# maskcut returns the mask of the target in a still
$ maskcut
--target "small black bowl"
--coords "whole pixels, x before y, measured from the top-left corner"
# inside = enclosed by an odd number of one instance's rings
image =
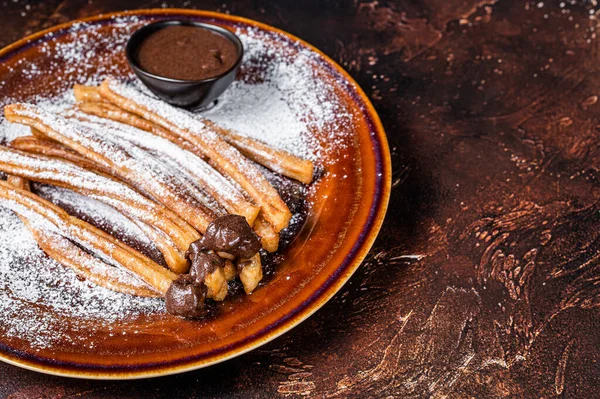
[[[129,64],[138,77],[152,92],[165,101],[173,105],[193,110],[205,108],[224,92],[234,80],[239,69],[244,52],[242,43],[236,35],[228,30],[215,25],[183,20],[156,21],[139,29],[130,37],[126,47],[126,56]],[[210,30],[223,36],[232,42],[237,49],[238,57],[235,63],[230,69],[219,75],[201,80],[182,80],[163,77],[147,72],[140,67],[138,60],[138,50],[141,43],[151,34],[167,27],[175,25],[193,26]]]

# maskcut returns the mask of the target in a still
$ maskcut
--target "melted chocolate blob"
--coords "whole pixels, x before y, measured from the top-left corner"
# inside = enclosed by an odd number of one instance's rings
[[[194,298],[197,292],[206,296],[206,288],[203,281],[207,274],[213,272],[217,261],[221,267],[223,259],[213,251],[226,252],[244,259],[252,257],[260,247],[260,241],[242,216],[229,215],[217,219],[210,225],[204,237],[192,244],[186,254],[191,262],[190,274],[182,275],[172,286],[167,295],[167,302],[174,301],[173,296],[183,298],[190,297]],[[282,231],[280,248],[284,248],[292,242],[304,224],[307,213],[307,208],[305,200],[305,192],[301,184],[279,176],[265,169],[265,174],[278,191],[291,210],[300,217],[286,229]],[[283,255],[262,253],[265,280],[272,277],[276,267],[284,260]],[[205,306],[202,300],[195,303],[202,303],[202,307],[192,306],[196,311],[190,312],[191,316],[175,312],[181,308],[173,309],[173,305],[169,304],[167,310],[171,313],[185,317],[196,318],[206,317],[208,311],[206,306],[210,306],[211,300]],[[244,245],[248,251],[244,252],[235,251],[231,245],[223,245],[237,240],[247,241],[251,245]],[[231,295],[242,295],[243,287],[239,280],[234,280],[229,286]],[[237,263],[238,273],[251,261],[242,261]],[[241,240],[240,237],[246,237],[246,240]],[[174,296],[169,292],[176,291]],[[184,294],[178,294],[180,290]],[[176,282],[180,280],[184,282]]]
[[[191,277],[195,280],[196,284],[202,284],[207,276],[213,272],[219,267],[223,267],[225,264],[225,260],[212,251],[201,249],[200,245],[196,245],[198,241],[191,245],[188,251],[188,256],[191,262],[191,265],[189,273]]]
[[[205,306],[206,288],[203,284],[195,284],[194,279],[189,275],[181,275],[178,279],[173,282],[167,292],[166,297],[166,309],[171,314],[188,318],[201,318],[205,316],[206,312]]]
[[[249,225],[244,217],[237,215],[228,215],[217,218],[210,224],[201,240],[200,245],[205,249],[209,249],[218,252],[225,252],[240,258],[249,258],[256,254],[261,247],[260,240]]]

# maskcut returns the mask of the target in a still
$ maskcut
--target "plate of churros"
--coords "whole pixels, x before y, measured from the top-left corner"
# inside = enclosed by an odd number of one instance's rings
[[[293,328],[323,306],[347,281],[366,256],[380,229],[389,199],[391,168],[387,141],[378,116],[364,93],[343,69],[317,49],[290,34],[245,18],[202,11],[163,9],[116,13],[74,21],[39,32],[0,50],[0,360],[41,372],[83,378],[121,379],[160,376],[206,367],[252,350]],[[132,38],[138,36],[139,49],[130,49]]]

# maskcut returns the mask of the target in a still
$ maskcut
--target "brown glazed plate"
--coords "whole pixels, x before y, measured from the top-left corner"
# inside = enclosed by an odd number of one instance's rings
[[[269,69],[269,60],[281,53],[291,54],[291,59],[306,57],[311,76],[327,89],[326,98],[317,98],[312,105],[316,112],[304,117],[311,119],[309,137],[311,143],[320,147],[317,163],[325,166],[326,172],[308,191],[308,216],[299,233],[289,246],[278,255],[279,262],[275,271],[253,294],[232,296],[218,306],[217,316],[201,321],[191,321],[171,316],[162,310],[132,314],[122,318],[90,317],[83,322],[65,307],[42,306],[29,298],[11,298],[16,303],[31,301],[10,317],[0,317],[0,358],[9,363],[45,373],[82,378],[123,379],[159,376],[193,370],[226,360],[256,348],[290,330],[324,305],[342,286],[359,266],[373,244],[384,218],[390,194],[391,168],[389,151],[385,134],[375,110],[362,90],[342,68],[318,50],[294,36],[252,20],[210,12],[173,9],[157,9],[117,13],[74,21],[34,34],[0,50],[0,101],[2,105],[12,101],[35,101],[65,92],[74,83],[110,75],[131,76],[123,50],[127,37],[136,29],[156,20],[183,19],[216,24],[263,43],[265,63],[242,64],[241,74],[247,81],[260,83],[260,66]],[[33,327],[27,333],[18,333],[18,320]],[[325,113],[331,119],[319,123]],[[319,112],[319,107],[330,107],[326,112]],[[59,58],[54,49],[63,48]],[[294,90],[294,82],[290,82],[288,90]],[[0,284],[0,293],[8,288]],[[39,327],[32,320],[40,320]]]

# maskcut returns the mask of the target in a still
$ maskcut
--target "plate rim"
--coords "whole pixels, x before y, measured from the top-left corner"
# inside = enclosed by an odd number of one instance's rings
[[[50,33],[68,28],[78,23],[95,22],[128,16],[162,14],[176,14],[212,18],[240,23],[280,34],[299,43],[317,54],[330,64],[353,88],[373,125],[371,133],[379,144],[379,150],[381,158],[381,185],[375,184],[376,190],[380,190],[379,203],[373,204],[376,208],[375,214],[369,218],[363,228],[371,222],[371,227],[366,231],[363,239],[349,263],[340,274],[330,283],[321,287],[322,291],[308,303],[296,313],[271,329],[252,338],[238,346],[227,350],[211,358],[198,359],[178,365],[167,366],[162,369],[134,370],[113,370],[67,369],[49,364],[45,364],[0,352],[0,361],[25,369],[51,375],[63,377],[96,380],[130,380],[161,377],[193,371],[223,362],[247,353],[281,336],[307,319],[326,304],[348,281],[363,262],[376,240],[386,215],[391,193],[391,179],[392,171],[390,150],[386,134],[378,114],[368,97],[360,86],[343,67],[316,47],[291,33],[264,23],[244,17],[205,10],[174,8],[150,8],[97,14],[93,16],[75,19],[35,32],[0,49],[0,58]]]

